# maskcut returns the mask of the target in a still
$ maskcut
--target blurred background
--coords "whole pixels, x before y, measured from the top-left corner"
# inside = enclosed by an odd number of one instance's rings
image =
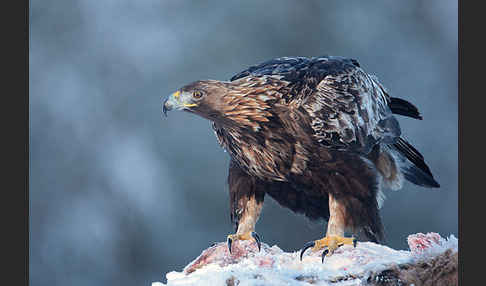
[[[458,114],[457,1],[430,0],[426,1],[269,1],[255,0],[239,1],[89,0],[77,1],[55,0],[30,0],[30,285],[149,285],[153,281],[164,281],[168,271],[179,271],[213,242],[223,241],[233,230],[230,222],[227,178],[229,157],[219,146],[208,121],[187,113],[173,112],[166,119],[161,116],[161,99],[185,84],[200,79],[228,80],[232,75],[251,65],[279,56],[316,56],[326,54],[356,58],[367,72],[375,74],[394,96],[409,100],[418,106],[424,117],[423,121],[398,117],[405,137],[422,152],[441,187],[437,190],[423,189],[407,182],[400,191],[385,191],[387,199],[381,211],[389,246],[407,250],[406,235],[418,232],[438,232],[443,236],[458,235]],[[298,250],[306,242],[322,237],[326,222],[312,222],[281,207],[268,196],[257,229],[265,242],[288,251]]]

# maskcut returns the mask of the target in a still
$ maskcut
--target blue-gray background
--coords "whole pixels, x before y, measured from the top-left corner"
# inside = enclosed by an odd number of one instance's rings
[[[366,71],[376,74],[393,95],[414,102],[423,113],[424,121],[399,117],[404,135],[422,152],[442,187],[438,190],[422,189],[407,182],[401,191],[389,192],[382,213],[389,245],[395,248],[407,249],[406,238],[410,233],[435,231],[445,236],[458,233],[457,118],[457,2],[452,0],[406,1],[246,1],[80,0],[30,0],[30,285],[149,285],[153,281],[165,281],[165,272],[181,269],[214,241],[223,241],[231,231],[226,178],[229,158],[218,145],[207,120],[185,113],[172,112],[167,119],[161,117],[161,98],[185,84],[198,79],[227,80],[235,73],[250,65],[278,56],[314,56],[326,54],[357,58]],[[311,222],[280,207],[268,197],[257,230],[269,245],[277,244],[285,250],[298,250],[305,242],[322,237],[325,224]]]

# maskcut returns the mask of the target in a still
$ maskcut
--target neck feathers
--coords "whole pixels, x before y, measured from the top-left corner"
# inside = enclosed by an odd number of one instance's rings
[[[261,123],[268,122],[272,114],[270,110],[272,105],[281,99],[282,82],[276,78],[267,76],[261,77],[246,77],[230,83],[228,87],[228,91],[223,98],[223,105],[222,115],[225,119],[239,127],[249,128],[256,132],[261,129]]]

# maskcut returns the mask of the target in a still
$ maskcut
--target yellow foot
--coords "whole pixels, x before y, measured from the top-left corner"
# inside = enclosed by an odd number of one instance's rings
[[[238,234],[232,234],[227,236],[227,240],[228,248],[231,255],[231,247],[233,242],[237,240],[248,240],[253,239],[256,241],[258,248],[259,252],[261,248],[261,241],[259,235],[255,232],[246,232],[248,233]]]
[[[301,251],[300,256],[300,260],[302,260],[302,257],[305,251],[310,248],[314,251],[324,249],[322,256],[322,262],[324,262],[325,256],[331,256],[336,249],[345,244],[354,245],[352,246],[356,247],[357,239],[353,237],[348,238],[344,237],[330,235],[323,238],[319,240],[313,241],[306,243]]]

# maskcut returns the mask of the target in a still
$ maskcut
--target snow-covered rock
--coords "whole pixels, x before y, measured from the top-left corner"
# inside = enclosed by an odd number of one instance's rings
[[[408,237],[410,251],[392,249],[386,246],[368,242],[358,242],[357,247],[345,245],[336,250],[333,255],[325,258],[324,263],[321,263],[321,252],[306,251],[301,262],[299,256],[299,251],[288,253],[283,251],[275,245],[271,247],[263,242],[259,253],[255,241],[236,241],[232,247],[232,255],[228,251],[226,243],[222,242],[214,245],[203,251],[200,256],[186,266],[181,273],[173,271],[166,274],[167,284],[155,281],[151,286],[168,285],[240,285],[332,285],[336,286],[359,285],[457,285],[457,262],[458,240],[452,235],[446,239],[435,233],[422,234],[418,233]]]

